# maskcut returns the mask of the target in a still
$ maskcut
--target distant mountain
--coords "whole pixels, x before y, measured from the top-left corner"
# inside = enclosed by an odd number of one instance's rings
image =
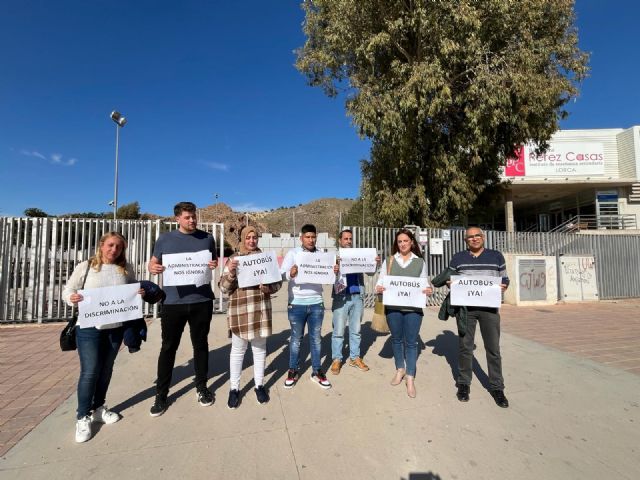
[[[289,232],[289,233],[298,233],[302,225],[306,223],[310,223],[314,224],[319,232],[329,232],[332,236],[338,232],[339,226],[340,212],[342,212],[343,216],[347,213],[353,204],[355,200],[347,199],[325,198],[312,201],[306,204],[301,204],[296,207],[282,207],[268,212],[264,212],[262,216],[258,217],[260,222],[264,223],[267,227],[267,231],[274,233]],[[294,231],[294,221],[295,223],[295,232]]]
[[[294,220],[296,233],[300,230],[301,226],[306,223],[313,223],[319,232],[329,232],[333,237],[339,230],[340,211],[344,217],[355,201],[348,199],[324,198],[294,207],[283,207],[263,212],[235,212],[227,204],[219,203],[199,209],[200,222],[208,222],[225,223],[225,239],[233,249],[238,242],[239,230],[248,222],[255,227],[260,233],[267,232],[275,234],[284,233],[294,233]]]

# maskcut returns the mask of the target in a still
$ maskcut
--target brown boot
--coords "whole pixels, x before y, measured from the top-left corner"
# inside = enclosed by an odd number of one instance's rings
[[[334,359],[331,365],[330,370],[332,374],[337,375],[340,373],[342,362],[340,359]]]
[[[367,371],[370,369],[369,368],[363,361],[360,357],[357,357],[353,360],[349,360],[348,365],[349,363],[349,366],[355,367],[362,371]]]

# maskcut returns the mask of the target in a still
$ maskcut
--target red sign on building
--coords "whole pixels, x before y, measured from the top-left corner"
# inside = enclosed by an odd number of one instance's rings
[[[506,163],[505,170],[505,177],[525,176],[526,171],[525,166],[525,146],[520,146],[514,150],[514,157],[508,158]]]

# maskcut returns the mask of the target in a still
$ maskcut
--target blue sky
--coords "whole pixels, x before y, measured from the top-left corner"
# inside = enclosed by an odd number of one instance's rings
[[[25,208],[38,207],[53,215],[78,211],[107,211],[113,196],[115,142],[115,125],[108,116],[116,108],[129,120],[120,136],[119,205],[139,200],[142,210],[168,216],[175,202],[188,199],[202,206],[216,202],[214,196],[241,211],[295,205],[321,197],[356,198],[360,180],[359,161],[368,156],[369,142],[360,140],[344,111],[344,99],[329,99],[319,89],[309,87],[294,67],[294,49],[305,43],[301,28],[304,15],[297,0],[227,2],[185,0],[178,2],[143,0],[129,1],[1,0],[0,9],[0,215],[21,215]],[[563,129],[626,127],[640,124],[639,56],[635,36],[640,9],[635,1],[578,0],[577,9],[582,48],[591,52],[591,75],[583,84],[580,98],[570,105],[571,116],[563,124]]]

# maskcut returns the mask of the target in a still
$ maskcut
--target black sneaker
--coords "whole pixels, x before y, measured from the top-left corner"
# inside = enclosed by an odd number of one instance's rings
[[[289,369],[288,372],[287,377],[284,383],[284,387],[288,389],[292,388],[297,382],[299,377],[299,375],[298,371],[293,369]]]
[[[331,384],[326,377],[322,370],[316,370],[318,371],[312,373],[311,378],[311,380],[318,384],[321,388],[325,389],[329,389],[331,388]]]
[[[237,408],[239,404],[240,396],[239,391],[235,389],[231,389],[229,393],[228,401],[227,405],[229,409],[235,409]]]
[[[265,388],[261,385],[254,389],[258,403],[263,404],[267,403],[270,399],[268,394]]]
[[[507,399],[504,394],[503,390],[493,390],[489,392],[494,399],[494,400],[497,405],[502,408],[507,408],[509,407],[509,403]]]
[[[200,406],[209,406],[213,404],[214,400],[213,394],[212,393],[209,389],[205,387],[197,392],[197,400]]]
[[[161,416],[166,411],[168,407],[168,403],[167,398],[159,395],[156,395],[154,403],[150,409],[150,415],[153,417]]]
[[[457,394],[456,394],[459,401],[464,402],[468,402],[469,400],[470,386],[465,384],[460,384],[459,386],[458,384]]]

